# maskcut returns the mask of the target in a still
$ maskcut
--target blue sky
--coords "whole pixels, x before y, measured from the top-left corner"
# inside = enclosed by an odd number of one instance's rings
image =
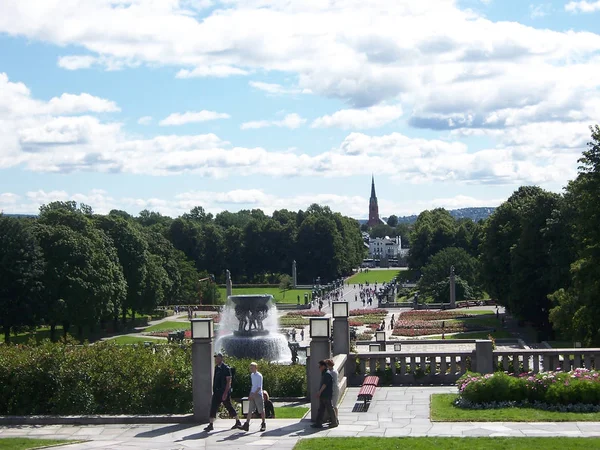
[[[43,202],[72,199],[89,204],[100,213],[117,207],[135,214],[145,208],[176,216],[199,204],[211,212],[252,208],[297,210],[316,202],[360,219],[367,215],[371,172],[375,175],[381,215],[409,214],[433,207],[496,206],[521,184],[535,184],[557,192],[576,174],[577,160],[589,137],[588,127],[600,118],[600,1],[432,0],[365,1],[202,0],[4,0],[0,5],[0,210],[33,214]]]

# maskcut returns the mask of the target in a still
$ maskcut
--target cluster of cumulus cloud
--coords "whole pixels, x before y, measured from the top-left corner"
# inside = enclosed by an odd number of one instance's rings
[[[181,111],[156,120],[160,130],[170,131],[144,140],[129,133],[124,125],[110,116],[120,108],[114,101],[82,93],[64,93],[48,101],[37,100],[25,84],[0,73],[0,168],[21,167],[34,171],[53,172],[87,171],[163,175],[191,173],[207,176],[251,175],[344,177],[375,172],[414,183],[441,181],[500,184],[537,183],[563,183],[575,173],[577,159],[589,135],[587,127],[600,117],[600,34],[584,32],[542,30],[514,22],[495,22],[450,0],[327,0],[96,0],[92,2],[84,0],[4,0],[0,17],[0,32],[70,48],[56,63],[66,70],[84,70],[94,66],[114,70],[146,65],[176,67],[176,78],[207,77],[247,77],[249,88],[264,91],[265,95],[316,95],[345,101],[347,108],[318,117],[304,117],[292,112],[281,118],[261,118],[239,124],[242,131],[269,127],[298,128],[336,128],[348,130],[345,138],[330,148],[312,149],[310,153],[244,146],[217,134],[184,135],[171,132],[176,125],[213,120],[236,120],[229,111]],[[396,132],[378,134],[375,129],[401,120],[416,130],[428,130],[411,136]],[[579,1],[565,4],[565,13],[592,12],[600,7],[598,2]],[[293,82],[287,86],[261,81],[264,73],[282,73]],[[487,143],[485,148],[470,149],[464,142],[475,136]],[[138,123],[149,124],[154,118],[141,117]]]

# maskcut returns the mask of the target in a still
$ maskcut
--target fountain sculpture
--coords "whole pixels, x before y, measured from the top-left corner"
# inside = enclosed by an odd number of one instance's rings
[[[291,362],[291,353],[286,339],[278,330],[277,312],[271,295],[233,295],[228,297],[227,303],[221,315],[219,336],[215,344],[216,350],[225,352],[229,356],[257,359],[266,359],[272,361]]]

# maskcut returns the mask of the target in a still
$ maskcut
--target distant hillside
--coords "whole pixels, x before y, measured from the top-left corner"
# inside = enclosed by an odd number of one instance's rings
[[[477,221],[488,218],[494,211],[496,207],[473,207],[471,208],[462,208],[453,210],[449,210],[450,214],[455,218],[459,219],[466,218],[470,219],[474,221]],[[414,223],[417,219],[418,215],[412,215],[399,217],[398,218],[399,223],[405,223],[410,224]],[[362,224],[368,221],[365,219],[358,222]]]

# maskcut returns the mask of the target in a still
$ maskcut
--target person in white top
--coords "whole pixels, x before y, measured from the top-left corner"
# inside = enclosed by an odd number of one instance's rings
[[[256,409],[261,416],[262,422],[260,430],[261,432],[266,430],[265,416],[263,392],[263,376],[257,369],[257,363],[253,362],[250,364],[251,382],[251,389],[248,397],[249,399],[249,413],[245,423],[240,429],[245,431],[249,431],[249,425],[252,414]]]
[[[339,375],[338,371],[334,368],[334,362],[331,358],[325,361],[327,365],[329,371],[332,376],[333,380],[332,404],[337,418],[338,413],[338,409],[337,407],[339,399],[340,390],[339,389],[338,379]]]

